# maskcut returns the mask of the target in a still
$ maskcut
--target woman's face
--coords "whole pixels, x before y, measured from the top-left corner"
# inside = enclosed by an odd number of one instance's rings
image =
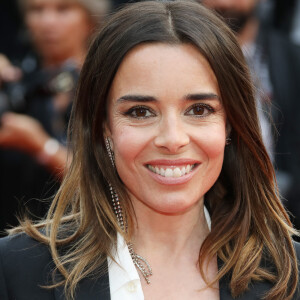
[[[188,44],[176,45],[158,44],[141,45],[136,47],[127,54],[119,68],[111,86],[108,109],[109,120],[106,134],[111,137],[118,174],[125,185],[133,202],[134,207],[147,207],[157,212],[165,214],[180,214],[199,204],[204,194],[210,189],[217,179],[222,168],[226,134],[226,118],[220,98],[220,94],[216,78],[208,63],[194,46]]]
[[[74,56],[78,56],[83,50],[85,51],[87,39],[90,34],[92,26],[91,22],[87,13],[76,1],[68,0],[26,0],[25,5],[25,20],[35,46],[43,58],[47,60],[57,60],[59,63]]]

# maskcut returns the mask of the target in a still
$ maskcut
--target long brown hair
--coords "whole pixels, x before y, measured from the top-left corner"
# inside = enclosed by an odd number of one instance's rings
[[[133,212],[125,188],[110,164],[104,145],[104,126],[106,119],[106,102],[110,87],[118,68],[124,57],[132,48],[142,43],[159,43],[176,44],[189,43],[195,46],[208,61],[218,81],[222,101],[231,131],[231,145],[226,147],[223,168],[219,178],[205,197],[210,208],[212,223],[211,231],[201,247],[199,255],[200,270],[204,278],[203,265],[204,258],[209,258],[217,255],[224,262],[216,281],[226,274],[230,274],[230,289],[234,297],[240,295],[247,289],[250,281],[265,280],[272,282],[274,287],[266,294],[265,299],[269,300],[290,299],[295,292],[298,279],[297,261],[291,238],[294,232],[288,217],[279,200],[273,168],[262,141],[256,110],[253,88],[250,79],[250,75],[240,48],[234,36],[224,23],[210,11],[199,4],[187,1],[161,2],[148,1],[129,5],[112,15],[99,33],[92,44],[82,70],[76,100],[73,108],[70,134],[73,152],[73,161],[60,189],[53,202],[46,221],[35,227],[27,220],[22,226],[33,237],[50,245],[52,256],[64,279],[60,284],[64,284],[69,296],[73,296],[77,283],[83,278],[95,272],[111,254],[111,250],[116,238],[116,232],[120,230],[111,205],[108,182],[110,182],[117,188],[129,229],[124,238],[130,239]],[[69,247],[69,251],[60,252],[59,248],[63,245]],[[266,268],[263,259],[271,264],[272,268]],[[46,232],[37,229],[47,224]]]

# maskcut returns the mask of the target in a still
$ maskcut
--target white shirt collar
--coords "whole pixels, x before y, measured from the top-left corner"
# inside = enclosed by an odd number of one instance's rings
[[[115,254],[114,258],[116,262],[112,261],[109,257],[108,260],[109,272],[110,288],[111,294],[116,292],[125,285],[132,281],[140,281],[138,273],[134,265],[131,257],[126,243],[123,237],[118,233],[117,236],[117,249],[115,249]]]
[[[204,215],[209,229],[211,232],[211,220],[210,215],[205,205],[204,207]]]

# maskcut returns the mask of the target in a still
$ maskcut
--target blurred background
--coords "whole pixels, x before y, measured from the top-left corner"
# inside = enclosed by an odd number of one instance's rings
[[[4,229],[17,224],[17,217],[27,211],[36,219],[43,217],[72,157],[68,154],[66,146],[66,131],[80,69],[93,34],[101,25],[107,14],[128,1],[114,0],[0,0],[0,236],[5,234]],[[291,213],[291,218],[296,228],[300,230],[300,0],[198,0],[203,4],[212,9],[222,16],[235,33],[249,65],[257,91],[257,103],[264,141],[275,167],[278,184],[283,203]]]

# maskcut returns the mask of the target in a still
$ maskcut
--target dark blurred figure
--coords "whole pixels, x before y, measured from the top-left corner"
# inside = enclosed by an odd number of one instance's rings
[[[294,21],[294,18],[296,18],[296,10],[297,2],[300,0],[288,0],[290,1],[282,0],[273,0],[274,2],[273,23],[274,28],[281,31],[286,34],[289,35],[292,29]]]
[[[20,62],[18,66],[13,66],[5,56],[0,56],[0,149],[0,228],[1,232],[10,225],[17,225],[16,217],[28,209],[37,219],[45,215],[49,202],[37,200],[51,197],[57,188],[59,180],[68,164],[67,160],[68,154],[65,146],[66,140],[66,130],[76,84],[81,66],[85,57],[91,35],[109,9],[109,0],[19,0],[24,16],[24,20],[35,51],[27,54]]]
[[[27,44],[23,42],[23,37],[20,33],[23,31],[21,29],[23,25],[22,19],[20,13],[18,9],[17,0],[0,0],[0,37],[1,35],[0,44],[0,53],[4,54],[14,61],[17,59],[22,57],[27,49]]]
[[[298,98],[300,93],[300,48],[294,44],[284,35],[272,28],[271,23],[263,23],[259,17],[260,0],[203,0],[202,3],[214,9],[222,15],[230,26],[237,34],[238,39],[243,49],[251,70],[258,90],[257,95],[258,111],[261,121],[262,130],[265,142],[277,170],[277,179],[284,203],[295,217],[293,221],[296,228],[300,230],[300,102]],[[272,114],[273,120],[278,131],[278,138],[275,133],[270,120],[265,112],[269,108],[268,101],[271,101]]]

